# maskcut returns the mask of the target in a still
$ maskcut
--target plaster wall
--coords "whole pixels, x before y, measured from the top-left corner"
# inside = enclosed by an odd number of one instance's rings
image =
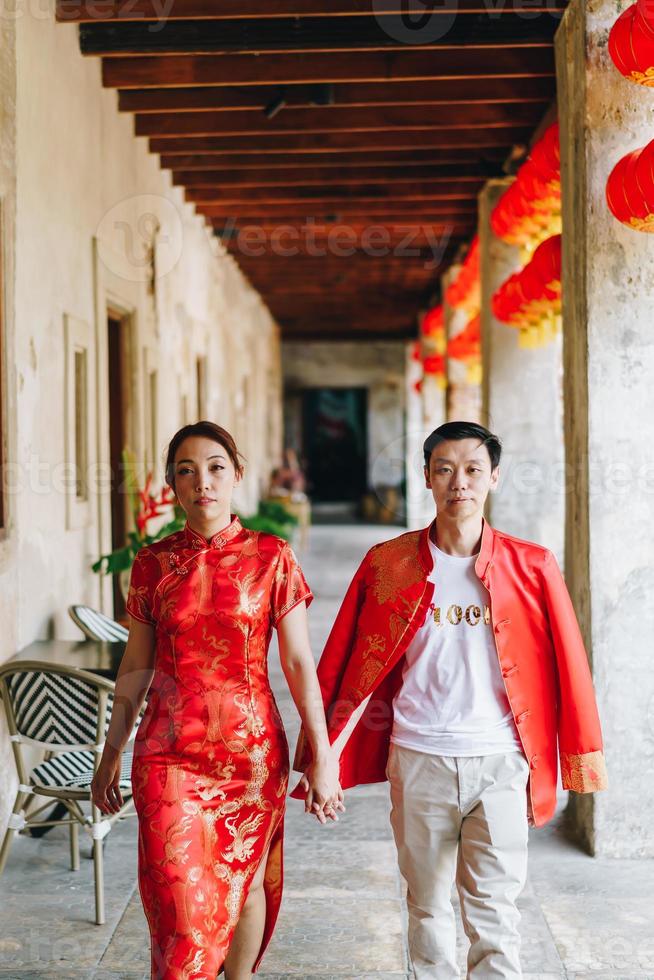
[[[66,613],[68,604],[80,601],[109,611],[109,587],[90,571],[92,560],[111,547],[110,527],[107,321],[108,308],[124,320],[127,340],[127,439],[139,462],[147,460],[161,481],[163,452],[168,439],[182,423],[197,420],[199,411],[233,431],[247,462],[246,475],[234,503],[244,514],[255,510],[260,490],[281,454],[281,374],[278,329],[262,300],[170,180],[144,140],[133,137],[133,116],[118,113],[116,92],[102,89],[99,60],[81,57],[76,26],[55,23],[53,2],[47,15],[23,7],[17,17],[0,18],[0,191],[3,224],[4,338],[3,387],[10,484],[7,496],[8,524],[0,545],[0,662],[38,637],[80,637]],[[70,482],[66,464],[66,321],[86,338],[88,357],[88,465],[94,469],[87,503],[69,520]],[[196,358],[207,358],[205,405],[198,406]],[[6,774],[0,780],[0,831],[4,823],[12,787]],[[151,404],[148,374],[157,371],[157,399]]]
[[[15,329],[15,245],[16,223],[16,128],[15,124],[16,76],[15,18],[0,16],[0,415],[2,419],[1,446],[4,461],[11,459],[15,451],[16,431],[16,380],[14,347]],[[14,509],[3,485],[3,519],[0,531],[0,643],[5,650],[14,650],[17,644],[18,628],[16,609],[18,600],[17,561],[17,540]],[[4,713],[0,710],[0,834],[4,829],[5,816],[8,811],[7,797],[15,791],[16,779]]]
[[[654,629],[654,566],[650,532],[653,499],[651,447],[654,436],[654,336],[652,332],[651,298],[654,293],[654,243],[651,236],[631,230],[614,220],[605,203],[605,187],[610,171],[621,157],[651,139],[654,92],[625,80],[612,65],[607,48],[608,32],[623,8],[614,0],[600,0],[592,4],[571,0],[555,40],[560,112],[563,209],[563,286],[566,462],[568,475],[566,529],[566,576],[590,655],[604,735],[610,786],[609,792],[571,798],[570,806],[578,837],[596,854],[618,857],[654,856],[654,838],[650,813],[654,797],[654,679],[651,667]]]

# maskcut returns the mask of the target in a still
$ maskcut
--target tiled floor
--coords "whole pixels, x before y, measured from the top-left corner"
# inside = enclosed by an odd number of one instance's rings
[[[338,824],[322,827],[304,815],[300,804],[290,800],[286,828],[285,896],[277,930],[259,975],[265,980],[406,980],[407,962],[403,931],[405,914],[388,819],[387,787],[378,785],[349,792],[347,813]],[[56,830],[40,841],[19,838],[0,882],[0,980],[136,980],[147,976],[148,934],[135,883],[135,820],[126,821],[109,835],[105,850],[107,925],[93,925],[92,861],[83,858],[79,874],[67,870],[68,846],[63,832]],[[525,980],[542,980],[594,978],[598,980],[654,980],[654,862],[591,859],[566,842],[555,821],[547,828],[532,833],[529,883],[521,899]],[[317,598],[309,613],[314,651],[319,653],[349,578],[369,545],[396,532],[392,529],[322,526],[313,528],[309,553],[299,556]],[[273,648],[271,652],[271,671],[292,744],[298,727]],[[462,969],[465,962],[465,939],[460,934],[459,943]]]

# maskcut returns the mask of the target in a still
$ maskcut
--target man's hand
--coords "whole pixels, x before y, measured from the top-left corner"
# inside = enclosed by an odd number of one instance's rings
[[[325,824],[328,819],[338,821],[338,812],[345,812],[344,799],[344,794],[340,785],[338,760],[331,750],[310,763],[301,779],[300,784],[305,793],[305,812],[314,814],[321,824]]]

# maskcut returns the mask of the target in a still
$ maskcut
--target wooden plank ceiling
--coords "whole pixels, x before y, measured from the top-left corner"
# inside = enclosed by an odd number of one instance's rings
[[[223,239],[280,324],[285,338],[367,339],[415,336],[418,313],[434,300],[440,275],[476,229],[476,195],[487,177],[502,174],[502,163],[515,147],[527,144],[555,96],[553,36],[566,0],[248,0],[57,0],[57,19],[79,23],[82,54],[101,57],[103,85],[117,89],[120,110],[135,114],[135,134],[146,137],[189,200]]]

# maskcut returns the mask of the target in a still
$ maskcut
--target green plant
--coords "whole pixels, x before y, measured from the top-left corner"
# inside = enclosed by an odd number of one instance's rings
[[[298,523],[297,517],[291,513],[280,503],[273,501],[260,501],[257,513],[246,517],[239,515],[241,524],[248,529],[274,534],[286,540],[291,540],[293,527]]]

